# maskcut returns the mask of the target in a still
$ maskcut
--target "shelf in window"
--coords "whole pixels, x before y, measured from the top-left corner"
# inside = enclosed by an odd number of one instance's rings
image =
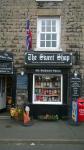
[[[59,86],[53,87],[45,87],[39,86],[35,86],[35,90],[36,88],[39,89],[37,88],[46,89],[52,89],[61,88]]]
[[[40,96],[47,97],[58,97],[60,95],[56,94],[52,95],[53,94],[49,95],[39,94],[36,94],[36,96]]]

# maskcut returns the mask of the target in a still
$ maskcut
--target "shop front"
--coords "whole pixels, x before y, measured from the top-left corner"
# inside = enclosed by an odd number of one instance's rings
[[[6,109],[12,102],[12,98],[13,92],[12,93],[13,89],[13,58],[12,54],[5,52],[0,52],[0,110]]]
[[[69,79],[70,69],[72,66],[72,53],[62,52],[45,52],[39,51],[41,52],[34,51],[30,51],[25,53],[25,65],[26,71],[28,74],[28,101],[30,106],[31,114],[32,115],[36,117],[40,115],[51,114],[58,114],[59,116],[63,115],[67,115],[68,111],[67,112],[68,107],[68,103],[69,85]]]

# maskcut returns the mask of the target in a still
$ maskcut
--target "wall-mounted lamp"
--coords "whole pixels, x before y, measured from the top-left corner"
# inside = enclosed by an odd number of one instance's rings
[[[24,75],[24,71],[21,71],[21,75],[23,76]]]
[[[77,77],[78,73],[75,69],[74,76]]]

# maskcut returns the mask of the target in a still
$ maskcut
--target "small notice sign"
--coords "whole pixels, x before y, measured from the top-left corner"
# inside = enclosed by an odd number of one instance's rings
[[[23,76],[19,74],[17,77],[17,89],[21,89],[20,90],[22,89],[27,90],[28,82],[28,76],[27,75],[23,75]]]

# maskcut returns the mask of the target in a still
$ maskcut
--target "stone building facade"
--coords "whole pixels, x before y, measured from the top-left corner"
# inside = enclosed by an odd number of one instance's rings
[[[61,32],[60,47],[63,51],[70,52],[77,52],[78,54],[78,61],[76,65],[73,65],[72,70],[75,68],[76,69],[80,71],[82,79],[81,94],[83,97],[84,93],[84,0],[69,0],[49,1],[43,0],[45,1],[27,0],[0,0],[0,51],[12,52],[13,56],[14,66],[16,72],[15,73],[16,75],[22,71],[26,71],[24,69],[24,63],[25,65],[24,58],[24,54],[26,51],[26,21],[28,17],[30,21],[30,25],[32,33],[32,47],[33,51],[36,47],[37,37],[37,18],[40,17],[51,17],[60,16],[61,18]],[[22,91],[18,91],[16,87],[16,99],[20,102],[22,98],[27,100],[27,96],[28,92],[27,90]],[[22,96],[22,97],[19,96],[23,95]]]

